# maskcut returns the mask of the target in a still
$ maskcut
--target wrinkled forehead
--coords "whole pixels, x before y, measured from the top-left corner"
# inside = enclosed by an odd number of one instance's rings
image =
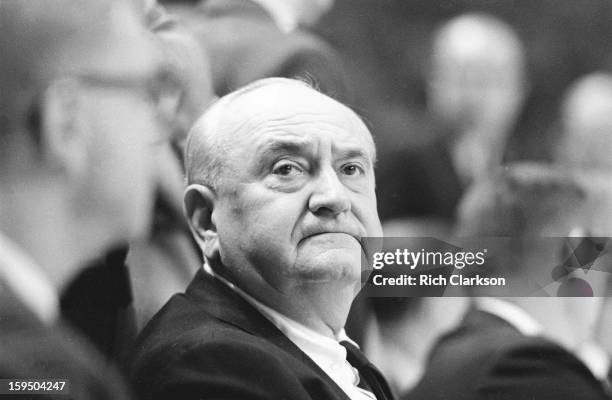
[[[297,81],[292,82],[272,84],[254,89],[235,98],[225,108],[224,124],[227,132],[233,133],[238,138],[244,138],[257,135],[263,132],[290,133],[294,135],[306,135],[319,133],[326,134],[334,142],[340,145],[344,142],[363,145],[365,150],[375,159],[375,148],[372,136],[365,124],[353,110],[335,100]]]

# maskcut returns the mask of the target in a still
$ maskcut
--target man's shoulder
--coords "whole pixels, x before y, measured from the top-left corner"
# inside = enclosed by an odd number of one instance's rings
[[[131,379],[142,399],[166,398],[170,395],[185,399],[194,398],[212,398],[309,399],[313,398],[333,399],[332,390],[325,385],[308,358],[298,352],[288,351],[283,343],[277,343],[273,339],[256,334],[232,322],[218,318],[185,295],[175,295],[146,328],[139,341],[131,367]],[[313,397],[312,392],[321,394]],[[307,385],[318,386],[311,389]]]
[[[205,350],[210,347],[252,345],[256,347],[269,346],[267,341],[252,334],[233,323],[220,319],[208,312],[207,308],[183,294],[175,294],[147,325],[139,337],[136,350],[137,355],[144,353],[158,353],[163,354],[168,353],[175,356],[198,349]]]
[[[3,321],[3,327],[0,331],[0,377],[5,378],[40,379],[68,379],[72,397],[83,399],[125,399],[129,397],[126,386],[117,370],[112,366],[90,345],[79,334],[68,328],[61,326],[47,326],[26,317],[17,320],[13,317],[7,318],[0,317]]]
[[[443,337],[434,347],[423,377],[406,399],[510,399],[519,398],[556,399],[585,398],[604,399],[605,397],[600,385],[583,363],[571,353],[559,345],[545,338],[536,336],[526,336],[510,327],[492,323],[469,327],[464,325]]]

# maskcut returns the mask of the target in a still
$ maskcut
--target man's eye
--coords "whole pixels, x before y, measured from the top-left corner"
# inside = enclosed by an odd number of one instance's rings
[[[355,164],[346,164],[341,168],[341,172],[346,175],[353,176],[363,175],[364,171],[359,165]]]
[[[300,166],[295,163],[291,162],[282,162],[274,166],[272,173],[276,175],[286,176],[290,176],[300,174],[304,171]]]

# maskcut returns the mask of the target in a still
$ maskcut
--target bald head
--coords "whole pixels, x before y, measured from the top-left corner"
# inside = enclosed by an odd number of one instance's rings
[[[435,34],[431,57],[431,71],[429,75],[428,100],[434,112],[452,124],[468,124],[480,119],[501,119],[512,118],[524,98],[525,84],[525,58],[523,46],[518,36],[508,24],[492,16],[484,14],[466,14],[457,17],[444,24]]]
[[[587,192],[576,177],[568,171],[537,163],[518,163],[498,170],[489,177],[477,183],[468,191],[459,208],[460,230],[463,235],[482,236],[520,236],[556,235],[563,236],[569,232],[577,216],[576,212],[586,200]]]
[[[497,65],[515,64],[523,58],[523,48],[518,36],[508,24],[492,16],[484,14],[465,14],[451,20],[441,27],[435,36],[434,47],[434,56],[451,59],[458,63],[471,63]]]
[[[302,81],[284,78],[268,78],[259,80],[223,97],[210,107],[196,123],[189,134],[185,154],[185,164],[188,184],[197,183],[216,189],[226,172],[231,172],[231,166],[225,165],[224,160],[233,149],[238,146],[239,141],[249,135],[256,135],[261,125],[268,123],[275,125],[279,131],[283,131],[283,124],[292,124],[291,117],[300,114],[310,116],[315,123],[325,124],[336,117],[343,118],[343,125],[350,124],[345,128],[357,135],[362,135],[371,150],[369,156],[375,159],[374,142],[367,128],[358,116],[349,108],[317,91]]]
[[[562,136],[557,156],[560,163],[580,168],[586,168],[612,170],[612,159],[610,155],[612,151],[612,75],[602,72],[587,75],[581,78],[570,87],[565,95],[561,110]]]
[[[2,118],[0,130],[0,228],[32,254],[39,264],[47,264],[58,287],[66,283],[81,265],[117,243],[133,239],[143,234],[149,225],[154,185],[151,145],[163,137],[158,115],[158,98],[162,68],[159,50],[144,23],[144,15],[136,0],[0,0],[0,114]]]

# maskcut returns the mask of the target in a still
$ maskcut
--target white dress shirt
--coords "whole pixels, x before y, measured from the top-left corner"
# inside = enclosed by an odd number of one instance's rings
[[[543,334],[544,329],[538,322],[523,309],[509,302],[495,298],[484,297],[475,299],[476,306],[479,310],[487,312],[496,316],[507,322],[515,328],[525,336],[539,336]],[[586,342],[576,349],[567,349],[583,362],[596,378],[602,381],[606,381],[608,371],[610,367],[610,359],[607,352],[599,345],[591,341]]]
[[[221,276],[215,274],[208,264],[204,264],[205,271],[223,282],[247,301],[269,320],[301,350],[317,364],[352,400],[376,400],[374,394],[357,386],[360,378],[357,370],[350,365],[346,358],[346,349],[338,342],[346,340],[358,347],[346,334],[343,328],[338,334],[335,340],[317,332],[263,304]]]
[[[57,319],[59,312],[59,303],[57,291],[50,281],[44,274],[41,267],[16,244],[0,232],[0,280],[30,309],[45,323],[49,324],[53,322]]]

